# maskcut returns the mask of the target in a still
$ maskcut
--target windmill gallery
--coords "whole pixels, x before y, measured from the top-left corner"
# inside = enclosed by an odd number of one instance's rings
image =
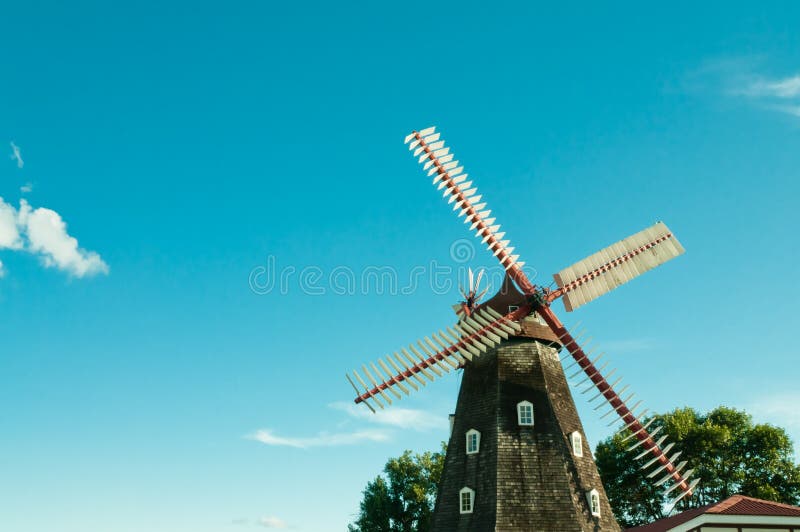
[[[603,418],[616,421],[619,432],[629,431],[630,450],[656,485],[662,487],[674,503],[691,495],[697,484],[673,443],[658,435],[660,428],[641,421],[647,411],[639,400],[630,405],[635,395],[614,371],[605,371],[609,361],[589,347],[584,332],[569,333],[550,306],[559,298],[569,312],[685,252],[673,234],[660,222],[610,246],[553,275],[557,286],[552,290],[534,285],[523,272],[522,263],[478,191],[433,126],[407,135],[405,141],[444,198],[506,270],[506,277],[499,294],[480,304],[479,279],[471,279],[463,301],[456,309],[459,321],[374,363],[347,377],[357,394],[355,400],[374,412],[451,371],[464,369],[432,522],[433,531],[474,530],[556,530],[561,531],[620,530],[609,505],[568,386],[566,372],[583,379],[577,384]]]

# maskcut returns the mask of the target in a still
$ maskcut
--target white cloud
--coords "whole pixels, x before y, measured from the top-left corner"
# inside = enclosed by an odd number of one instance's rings
[[[796,71],[783,76],[768,76],[763,74],[767,67],[768,57],[755,55],[724,58],[709,61],[695,71],[687,74],[682,90],[690,92],[710,92],[730,98],[737,98],[765,111],[778,112],[800,118],[800,72]]]
[[[424,431],[433,430],[446,430],[448,425],[447,417],[438,415],[422,410],[402,408],[391,408],[373,414],[365,408],[357,405],[344,402],[337,402],[328,405],[328,407],[345,413],[350,419],[385,426],[389,428],[365,428],[344,432],[321,432],[311,437],[296,437],[280,436],[270,429],[262,429],[245,437],[272,446],[280,446],[304,449],[319,447],[328,447],[360,444],[366,442],[387,442],[394,433],[393,429]],[[345,421],[341,426],[346,425],[350,421]]]
[[[797,406],[800,402],[800,392],[786,392],[764,396],[754,401],[745,409],[753,415],[755,422],[768,422],[785,429],[792,439],[795,445],[795,456],[800,459],[800,410]]]
[[[729,94],[749,99],[764,109],[791,115],[795,117],[800,117],[800,74],[795,74],[787,77],[770,79],[753,73],[747,72],[729,80]]]
[[[20,187],[20,192],[23,193],[30,193],[33,189],[33,184],[29,182]]]
[[[774,109],[781,112],[800,118],[800,104],[796,105],[775,106]]]
[[[0,197],[0,249],[8,248],[13,249],[22,249],[23,243],[19,230],[17,218],[18,218],[17,211],[13,206],[4,202],[2,197]]]
[[[260,525],[267,528],[286,529],[289,527],[282,519],[274,516],[268,516],[266,517],[262,517],[259,521]]]
[[[437,415],[424,410],[402,408],[396,407],[378,411],[374,414],[362,406],[357,405],[353,403],[337,402],[327,406],[346,413],[353,418],[403,429],[411,429],[419,431],[446,429],[448,425],[448,419],[444,416]]]
[[[16,161],[18,168],[23,168],[24,162],[21,156],[21,152],[19,147],[12,141],[10,145],[12,149],[12,153],[10,157],[11,159]]]
[[[789,392],[763,397],[753,403],[750,409],[754,415],[777,421],[783,426],[800,429],[800,410],[797,406],[800,402],[800,392]]]
[[[755,97],[766,97],[786,99],[800,97],[800,74],[785,78],[769,80],[761,78],[753,81],[746,87],[741,90],[742,94]]]
[[[29,212],[26,217],[27,233],[30,249],[42,255],[46,266],[61,269],[77,277],[89,276],[101,273],[108,274],[108,266],[96,252],[83,250],[79,247],[77,239],[71,236],[67,232],[65,223],[57,212],[46,208],[38,208]],[[21,205],[21,212],[28,204],[22,200]]]
[[[386,431],[378,430],[362,430],[345,433],[329,433],[323,432],[311,437],[287,437],[277,436],[273,431],[266,429],[262,429],[247,437],[270,446],[285,446],[304,449],[315,447],[324,447],[350,445],[360,443],[367,441],[378,442],[389,440],[389,435]]]
[[[5,269],[3,264],[1,260],[0,263],[0,278],[4,277],[5,275]]]
[[[0,198],[0,249],[6,248],[29,251],[42,257],[46,267],[53,267],[67,272],[72,276],[81,277],[108,273],[108,266],[97,253],[80,248],[77,239],[68,234],[66,224],[56,211],[45,208],[33,208],[23,199],[18,210]]]

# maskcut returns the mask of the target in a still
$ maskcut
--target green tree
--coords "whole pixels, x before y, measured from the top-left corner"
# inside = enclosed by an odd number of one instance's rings
[[[694,469],[693,478],[701,479],[695,495],[680,502],[680,509],[686,509],[720,501],[736,493],[796,505],[800,499],[800,467],[793,461],[793,445],[785,430],[768,424],[754,424],[750,415],[732,408],[719,407],[706,414],[701,414],[690,408],[677,409],[672,412],[657,416],[669,441],[678,443],[683,454],[678,460],[688,460],[685,470]],[[634,440],[623,441],[629,433],[611,437],[599,443],[595,454],[596,462],[614,513],[621,525],[629,527],[646,523],[665,517],[665,501],[662,488],[653,487],[653,479],[646,478],[647,472],[642,472],[627,448],[631,446]]]
[[[428,530],[436,494],[444,463],[445,447],[443,443],[441,452],[426,452],[422,454],[414,454],[410,451],[405,451],[400,457],[390,459],[384,469],[384,473],[368,483],[363,493],[359,514],[355,522],[348,527],[350,532],[422,532]]]

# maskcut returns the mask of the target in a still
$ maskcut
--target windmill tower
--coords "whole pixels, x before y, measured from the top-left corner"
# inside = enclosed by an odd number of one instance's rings
[[[534,530],[571,531],[620,530],[611,511],[571,396],[564,371],[581,380],[576,384],[605,419],[613,415],[620,431],[628,431],[629,446],[655,483],[673,496],[672,504],[693,493],[698,481],[689,481],[692,471],[683,472],[686,462],[675,463],[681,452],[670,453],[674,445],[657,436],[660,429],[640,421],[646,412],[639,401],[628,407],[634,395],[602,358],[588,343],[584,331],[572,336],[550,307],[559,298],[569,312],[684,252],[671,231],[660,222],[604,249],[555,274],[556,290],[535,286],[524,273],[521,262],[475,188],[433,127],[408,135],[405,140],[438,189],[506,270],[506,280],[499,294],[479,305],[478,282],[471,284],[457,310],[459,322],[371,364],[362,366],[366,381],[356,370],[348,379],[358,393],[354,402],[381,408],[455,369],[464,371],[432,524],[433,531],[476,530]]]

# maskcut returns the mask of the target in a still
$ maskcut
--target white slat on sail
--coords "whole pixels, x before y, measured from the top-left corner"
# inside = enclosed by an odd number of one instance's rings
[[[452,204],[459,217],[465,217],[464,223],[470,223],[473,229],[479,226],[489,227],[495,219],[489,219],[491,211],[485,210],[486,204],[471,181],[466,181],[468,174],[462,174],[464,169],[454,158],[441,135],[432,127],[416,133],[412,133],[405,138],[405,142],[429,176],[433,177],[433,185],[443,192],[443,196],[448,197],[448,204]],[[503,240],[504,233],[495,234],[495,230],[486,231],[482,227],[477,235],[495,256],[497,256],[506,270],[520,267],[517,263],[518,255],[512,255],[513,248],[509,249],[509,240]]]
[[[393,358],[388,355],[377,360],[377,365],[373,363],[362,365],[361,369],[367,380],[362,379],[361,375],[355,370],[347,377],[357,394],[356,402],[362,402],[374,412],[373,402],[382,409],[403,397],[396,389],[409,396],[412,387],[415,391],[426,384],[421,375],[431,381],[461,367],[521,330],[520,326],[506,317],[487,308],[478,310],[470,316],[465,316],[454,326],[458,333],[449,327],[426,336],[405,348],[401,348],[402,357],[396,351]],[[362,391],[356,385],[356,381],[363,387]]]
[[[560,271],[553,276],[559,288],[564,290],[563,299],[566,310],[571,311],[589,302],[640,275],[684,253],[684,249],[664,223],[658,222],[652,226],[611,245]]]

